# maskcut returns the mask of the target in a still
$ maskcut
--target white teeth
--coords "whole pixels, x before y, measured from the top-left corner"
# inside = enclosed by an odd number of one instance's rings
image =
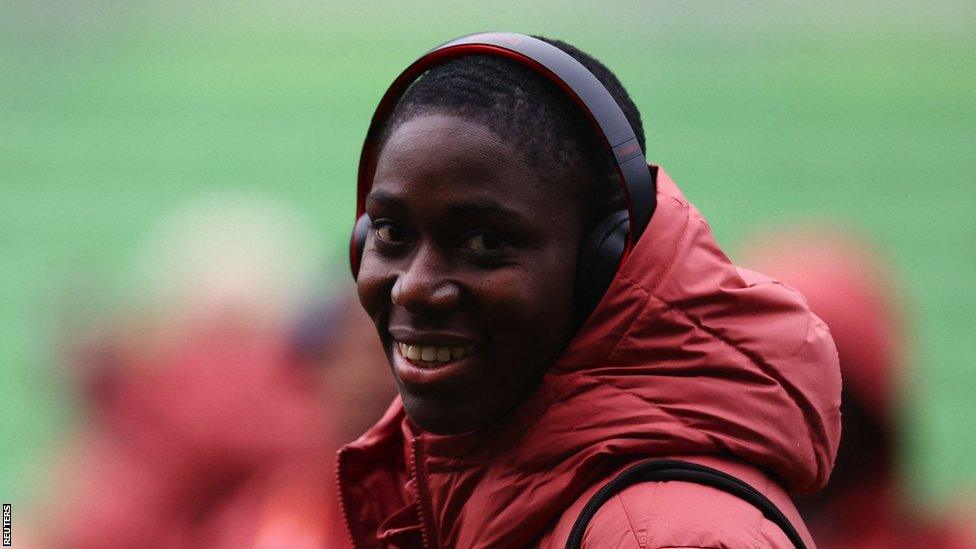
[[[419,347],[405,344],[401,342],[398,342],[400,349],[401,354],[406,357],[413,360],[419,360],[421,356],[421,352]]]
[[[474,352],[476,346],[460,347],[443,347],[411,345],[400,342],[397,342],[401,354],[408,359],[427,362],[449,362],[453,360],[458,360]]]

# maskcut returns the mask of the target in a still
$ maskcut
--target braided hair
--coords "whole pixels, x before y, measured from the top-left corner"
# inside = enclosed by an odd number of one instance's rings
[[[524,161],[543,175],[545,184],[557,185],[574,182],[573,190],[583,207],[584,229],[589,230],[599,219],[612,212],[626,208],[625,198],[614,165],[612,155],[578,106],[552,82],[519,63],[510,59],[485,55],[475,55],[455,59],[427,71],[406,90],[389,118],[381,135],[381,148],[391,131],[407,120],[426,114],[445,113],[476,121],[486,126],[521,153]],[[645,136],[639,112],[618,78],[605,66],[590,55],[562,41],[536,36],[568,53],[597,77],[615,99],[635,132],[641,148],[645,149]]]

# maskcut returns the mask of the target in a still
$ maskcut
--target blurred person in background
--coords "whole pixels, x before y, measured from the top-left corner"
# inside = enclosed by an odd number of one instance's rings
[[[151,298],[141,312],[100,322],[68,337],[68,364],[88,417],[70,440],[55,471],[52,515],[42,523],[59,526],[35,538],[43,544],[60,547],[265,547],[330,548],[349,544],[336,503],[333,468],[336,449],[377,419],[395,393],[374,333],[348,287],[332,298],[311,300],[314,304],[300,307],[308,272],[297,259],[307,242],[294,227],[291,215],[259,202],[226,197],[190,208],[174,217],[146,245],[139,280]]]
[[[797,502],[815,540],[824,548],[873,548],[928,547],[976,548],[976,532],[962,515],[935,517],[918,507],[898,473],[904,434],[901,418],[909,342],[901,296],[896,287],[893,271],[871,244],[855,234],[825,227],[812,226],[767,232],[776,236],[752,239],[742,254],[742,263],[794,287],[804,295],[812,310],[828,324],[837,347],[843,376],[842,406],[842,437],[835,466],[827,488],[816,494],[799,498]]]

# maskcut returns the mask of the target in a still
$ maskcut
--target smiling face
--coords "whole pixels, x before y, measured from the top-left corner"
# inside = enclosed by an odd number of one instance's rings
[[[408,416],[422,429],[437,433],[460,433],[487,426],[516,405],[554,362],[572,334],[574,277],[581,235],[580,206],[569,184],[548,185],[519,157],[518,153],[482,124],[451,115],[429,114],[407,120],[392,130],[377,161],[376,174],[365,208],[374,225],[368,237],[357,280],[360,301],[374,322],[387,355]]]

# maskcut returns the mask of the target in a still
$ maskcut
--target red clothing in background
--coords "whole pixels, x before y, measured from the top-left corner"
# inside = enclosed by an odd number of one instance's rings
[[[61,513],[48,536],[53,546],[85,548],[280,547],[326,549],[347,544],[334,496],[331,452],[335,449],[333,417],[325,400],[322,376],[310,365],[293,360],[285,334],[236,323],[232,318],[214,318],[196,325],[183,326],[177,335],[155,334],[156,338],[138,337],[131,346],[115,341],[102,361],[106,371],[93,391],[92,419],[60,469]]]

